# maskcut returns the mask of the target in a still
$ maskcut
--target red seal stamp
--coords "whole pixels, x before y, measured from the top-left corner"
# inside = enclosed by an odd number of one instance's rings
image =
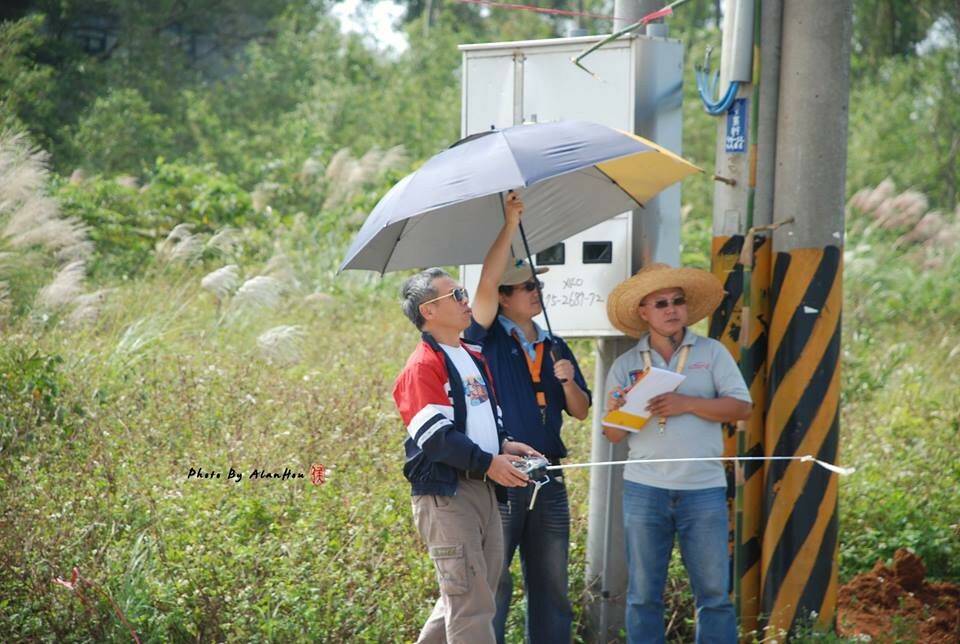
[[[315,485],[320,485],[326,482],[326,470],[323,464],[312,464],[310,471],[310,480]]]

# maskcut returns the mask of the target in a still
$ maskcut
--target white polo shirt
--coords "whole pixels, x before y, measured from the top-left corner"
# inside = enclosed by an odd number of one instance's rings
[[[639,432],[632,432],[628,435],[629,459],[647,459],[701,457],[719,457],[723,455],[723,432],[721,423],[704,419],[691,413],[669,417],[663,434],[659,430],[657,417],[651,418]],[[729,352],[719,341],[694,334],[688,327],[682,345],[689,345],[690,349],[683,375],[687,376],[676,391],[681,394],[708,399],[730,397],[751,403],[749,391],[738,366]],[[697,462],[630,464],[624,466],[624,480],[661,488],[687,490],[727,486],[722,461],[701,461]],[[675,351],[668,366],[656,350],[651,350],[648,333],[641,337],[636,346],[617,358],[607,375],[607,398],[615,388],[629,386],[645,368],[642,352],[650,350],[652,366],[676,371],[680,350]]]

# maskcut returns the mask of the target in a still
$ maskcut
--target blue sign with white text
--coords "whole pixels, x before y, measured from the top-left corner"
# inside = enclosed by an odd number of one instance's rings
[[[743,98],[739,98],[734,100],[727,113],[725,144],[725,151],[728,153],[743,153],[746,149],[747,115],[747,99]]]

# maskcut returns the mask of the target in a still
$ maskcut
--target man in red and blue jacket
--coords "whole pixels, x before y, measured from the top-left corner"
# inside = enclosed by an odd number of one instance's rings
[[[402,285],[403,311],[422,333],[422,339],[394,383],[394,399],[408,433],[404,474],[411,484],[414,520],[436,569],[441,595],[422,629],[417,642],[494,642],[495,593],[503,563],[503,536],[497,498],[506,499],[501,487],[527,486],[529,479],[511,464],[522,455],[540,455],[527,445],[511,440],[503,430],[493,382],[479,348],[462,342],[459,334],[470,325],[471,312],[466,291],[441,269],[433,268],[414,275]]]

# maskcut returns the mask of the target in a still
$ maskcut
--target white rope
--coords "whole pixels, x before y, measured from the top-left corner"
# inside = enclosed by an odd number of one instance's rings
[[[752,461],[797,460],[803,462],[812,462],[830,471],[843,475],[848,475],[855,472],[855,468],[842,467],[814,458],[811,454],[801,456],[758,456],[736,457],[698,457],[651,459],[642,459],[585,463],[578,463],[548,466],[546,470],[558,470],[572,468],[619,465],[638,463],[694,462],[699,461]]]

